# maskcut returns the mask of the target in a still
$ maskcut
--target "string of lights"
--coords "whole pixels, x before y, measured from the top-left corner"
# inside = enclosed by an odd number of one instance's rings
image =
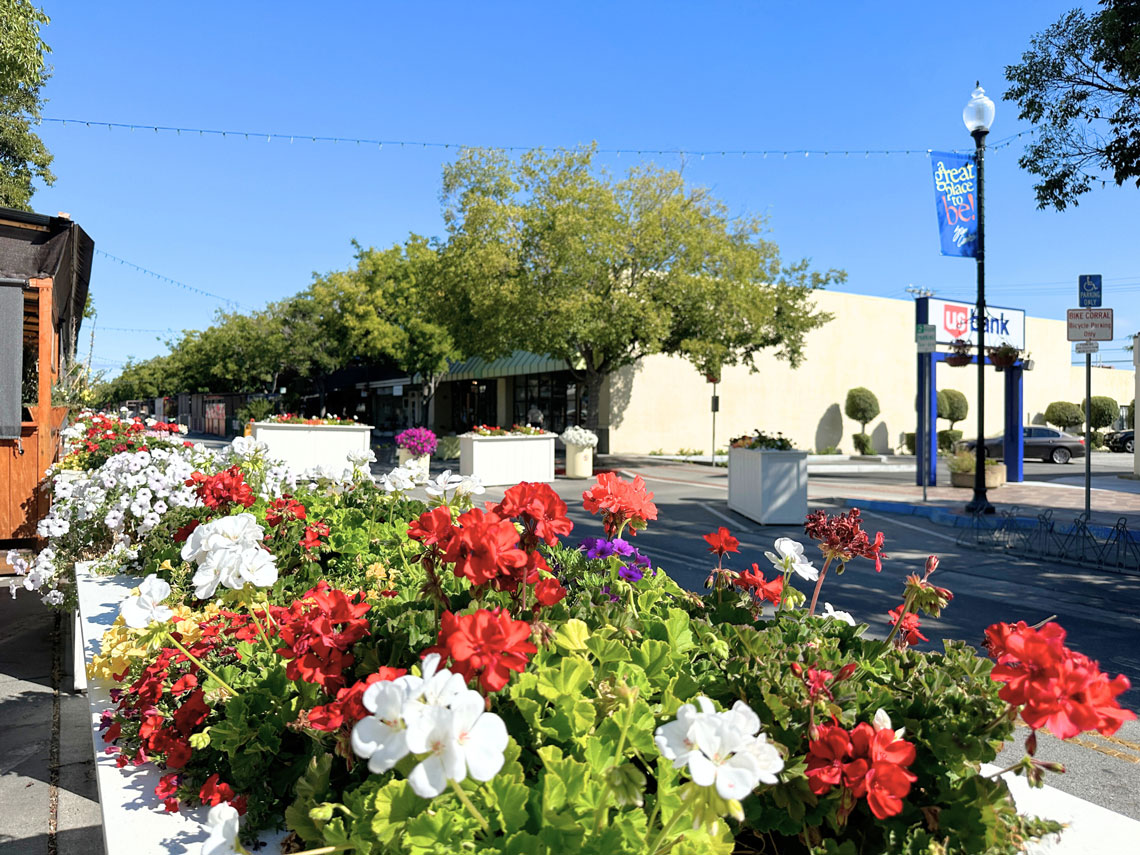
[[[208,297],[228,304],[238,308],[249,309],[250,307],[230,298],[224,297],[205,290],[191,286],[143,267],[96,248],[96,253],[151,277],[193,293]],[[164,333],[167,330],[156,330]]]
[[[274,132],[177,127],[142,123],[122,123],[68,118],[44,117],[41,122],[111,130],[148,131],[158,134],[166,133],[254,140],[320,143],[363,145],[383,150],[386,145],[390,148],[450,149],[485,148],[509,152],[540,150],[563,152],[574,149],[566,146],[475,146],[465,143],[432,141],[346,137],[316,134],[293,134]],[[674,155],[682,157],[742,157],[779,158],[798,157],[904,156],[915,155],[928,156],[932,150],[927,148],[897,149],[742,149],[717,148],[686,149],[649,146],[640,148],[597,148],[600,154],[629,155]],[[1003,149],[1022,137],[1034,133],[1027,129],[986,146],[988,152]],[[952,149],[958,153],[973,153],[972,149]]]

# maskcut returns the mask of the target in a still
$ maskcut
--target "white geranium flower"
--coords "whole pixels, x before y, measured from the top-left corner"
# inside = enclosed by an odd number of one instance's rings
[[[408,784],[422,798],[432,798],[443,792],[449,781],[462,782],[468,775],[478,781],[490,781],[500,770],[504,762],[504,752],[509,740],[505,725],[498,715],[484,711],[484,698],[477,692],[468,690],[459,698],[453,700],[450,707],[430,707],[417,719],[408,725],[406,740],[411,753],[429,753],[408,775]]]
[[[193,578],[196,596],[200,599],[212,598],[220,585],[235,590],[241,590],[247,582],[257,587],[269,587],[277,581],[278,575],[274,556],[257,545],[251,546],[237,544],[218,547],[210,552],[200,564]]]
[[[212,551],[228,546],[254,547],[264,539],[264,531],[252,513],[240,513],[215,520],[197,527],[188,538],[181,551],[181,557],[186,561],[202,562]]]
[[[883,730],[892,730],[893,726],[889,714],[882,708],[878,708],[872,722],[873,727],[876,731]],[[893,731],[896,739],[901,739],[905,734],[905,726]]]
[[[347,458],[352,465],[358,467],[365,467],[376,461],[376,455],[370,448],[363,450],[355,450],[348,453]]]
[[[816,581],[819,576],[819,572],[804,555],[804,547],[796,541],[789,538],[778,538],[774,543],[776,554],[766,551],[765,556],[777,570],[783,573],[793,572],[808,581]]]
[[[173,615],[173,610],[161,604],[171,593],[170,585],[155,574],[149,574],[139,586],[139,595],[128,598],[121,603],[120,612],[128,626],[135,629],[144,629],[153,622],[166,623]]]
[[[720,798],[739,801],[761,783],[776,783],[776,774],[783,769],[783,758],[760,732],[760,720],[753,710],[742,701],[737,701],[730,710],[715,713],[709,700],[699,696],[700,713],[689,703],[679,708],[677,719],[658,728],[655,734],[655,741],[663,756],[672,760],[675,768],[687,768],[694,782],[700,786],[715,786]]]
[[[463,479],[456,489],[455,494],[456,498],[463,495],[480,495],[486,492],[480,477],[476,476],[463,476]]]
[[[369,770],[374,774],[380,774],[394,767],[409,751],[406,738],[407,729],[403,719],[403,712],[408,698],[406,688],[393,681],[381,681],[368,686],[362,697],[362,703],[371,714],[354,724],[351,736],[352,748],[357,755],[368,760]]]
[[[425,492],[430,496],[435,498],[446,497],[448,492],[458,487],[464,480],[463,476],[453,474],[451,470],[445,470],[436,478],[427,482],[425,488]]]
[[[209,834],[201,849],[201,855],[231,855],[247,851],[238,844],[239,814],[236,808],[229,804],[223,803],[211,807],[206,817],[206,825],[209,830]]]
[[[233,457],[243,458],[251,456],[266,447],[266,443],[257,441],[253,437],[239,436],[234,439],[231,443],[229,451]]]
[[[835,619],[846,623],[852,626],[856,626],[856,622],[852,615],[848,612],[834,609],[828,601],[824,603],[825,610],[823,616]]]

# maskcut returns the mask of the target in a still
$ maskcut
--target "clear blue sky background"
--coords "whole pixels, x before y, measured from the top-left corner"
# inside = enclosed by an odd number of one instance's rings
[[[596,140],[603,148],[916,150],[911,156],[711,156],[686,161],[686,179],[710,187],[736,212],[763,212],[787,260],[809,256],[816,266],[847,269],[845,290],[904,299],[911,282],[949,298],[972,299],[975,273],[972,260],[940,257],[928,150],[971,147],[960,114],[977,77],[998,104],[991,143],[1028,128],[1003,100],[1005,65],[1016,62],[1032,36],[1056,20],[1074,1],[1030,0],[967,7],[907,2],[349,3],[97,3],[55,0],[44,5],[53,22],[43,33],[53,50],[45,116],[115,122],[504,146],[564,146]],[[411,232],[440,235],[439,177],[452,150],[208,137],[45,123],[41,133],[55,156],[56,185],[38,192],[32,203],[41,213],[69,212],[92,235],[98,248],[182,282],[254,306],[295,293],[319,273],[351,265],[353,238],[367,245],[391,245]],[[1077,274],[1101,272],[1120,338],[1140,329],[1140,189],[1107,187],[1064,213],[1036,211],[1030,177],[1016,167],[1021,140],[987,158],[987,273],[989,302],[1059,319],[1074,304]],[[204,328],[220,305],[97,256],[91,283],[99,314],[94,353],[103,368],[165,351],[157,335],[108,328]],[[603,157],[611,170],[622,173],[637,157]],[[1102,354],[1107,361],[1127,358],[1118,349]],[[662,165],[677,165],[676,156],[652,157]],[[834,334],[858,338],[839,321]]]

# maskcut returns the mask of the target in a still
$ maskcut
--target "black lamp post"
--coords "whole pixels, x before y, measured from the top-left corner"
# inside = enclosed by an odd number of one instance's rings
[[[978,371],[977,376],[977,430],[974,496],[965,509],[971,513],[993,514],[996,509],[988,500],[985,482],[985,408],[984,387],[986,358],[984,349],[986,316],[984,265],[984,164],[985,140],[994,119],[995,109],[993,101],[986,96],[979,83],[963,111],[963,120],[976,145],[977,183],[977,229],[976,252],[977,286],[976,313]]]

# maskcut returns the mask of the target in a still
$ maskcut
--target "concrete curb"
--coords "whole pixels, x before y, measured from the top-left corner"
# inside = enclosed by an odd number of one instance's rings
[[[937,525],[953,528],[972,528],[974,524],[974,517],[949,511],[944,508],[910,503],[879,500],[865,500],[853,498],[837,498],[836,500],[846,507],[881,513],[887,513],[925,518]],[[1012,527],[1023,530],[1036,529],[1040,521],[1035,517],[1017,516],[1011,519]],[[1111,537],[1114,530],[1112,526],[1097,524],[1091,524],[1086,527],[1095,536],[1104,539]],[[997,529],[1005,518],[995,514],[993,517],[983,518],[982,523],[986,528]],[[1054,533],[1064,535],[1071,533],[1076,527],[1072,524],[1066,524],[1054,521]],[[1130,539],[1136,543],[1140,543],[1140,532],[1129,531]]]

